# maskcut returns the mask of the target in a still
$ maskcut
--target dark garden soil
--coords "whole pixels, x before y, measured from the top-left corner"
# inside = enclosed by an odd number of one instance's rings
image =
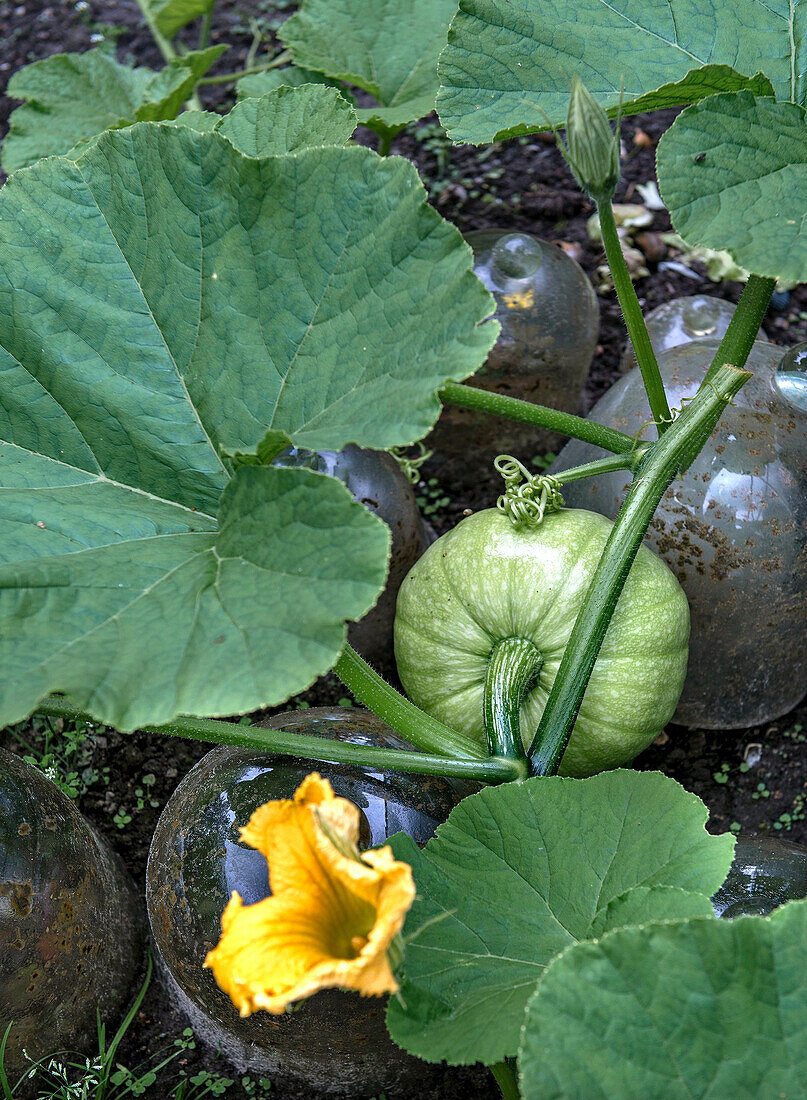
[[[562,244],[592,276],[603,257],[585,233],[592,206],[573,186],[552,139],[530,138],[480,150],[447,145],[434,117],[401,134],[392,150],[415,161],[437,209],[463,231],[499,227],[521,229]],[[807,844],[806,704],[791,713],[766,727],[730,732],[688,730],[671,726],[637,762],[637,767],[662,769],[700,796],[711,809],[710,829],[777,834]],[[78,766],[86,770],[79,807],[112,844],[142,886],[149,843],[161,809],[179,781],[208,748],[200,743],[102,730]],[[119,58],[160,67],[160,58],[133,2],[112,3],[95,0],[51,4],[0,0],[0,91],[20,66],[61,51],[83,51],[103,40],[115,39]],[[268,32],[293,10],[288,0],[218,0],[212,41],[232,43],[217,69],[223,72],[240,67],[252,40],[255,19]],[[118,1055],[130,1068],[147,1062],[181,1033],[187,1023],[168,1008],[156,979]],[[627,119],[623,126],[623,181],[617,201],[641,201],[635,187],[653,179],[655,143],[673,116],[669,113]],[[737,301],[738,284],[717,285],[657,267],[665,249],[653,235],[645,243],[651,274],[636,285],[647,310],[675,296],[703,292]],[[430,520],[440,533],[455,524],[465,509],[489,506],[493,501],[481,491],[458,493],[439,464],[431,459],[419,491]],[[615,296],[600,296],[602,317],[600,339],[585,396],[588,409],[617,376],[624,336]],[[497,1092],[484,1070],[436,1071],[434,1089],[419,1091],[422,1098],[482,1098]],[[770,313],[765,325],[773,341],[788,345],[807,339],[807,287],[793,291],[783,311]],[[172,1070],[237,1077],[228,1064],[200,1046],[183,1053]],[[346,690],[332,678],[325,678],[293,705],[331,705],[345,700]],[[202,89],[204,106],[225,110],[232,99],[228,84]],[[34,751],[43,749],[42,724],[18,728]],[[231,1098],[263,1095],[259,1085],[237,1082],[224,1094]],[[1,731],[0,746],[25,752],[11,731]],[[307,1096],[277,1083],[267,1094],[288,1097]],[[173,1096],[175,1087],[165,1080],[146,1095]],[[14,102],[0,98],[2,134]],[[663,210],[652,225],[654,235],[670,228]]]

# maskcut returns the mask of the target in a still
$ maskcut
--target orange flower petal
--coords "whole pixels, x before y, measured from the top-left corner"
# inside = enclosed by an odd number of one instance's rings
[[[223,937],[204,962],[244,1016],[260,1008],[277,1015],[291,1003],[330,985],[355,990],[364,995],[377,995],[398,990],[386,951],[401,929],[416,892],[409,865],[396,861],[389,847],[366,853],[360,860],[355,848],[360,813],[350,801],[335,797],[329,783],[314,773],[299,787],[294,800],[278,800],[256,810],[241,837],[268,857],[273,896],[246,907],[235,892],[222,917]]]
[[[323,840],[323,831],[317,819],[334,833],[345,838],[349,846],[355,848],[358,842],[360,817],[359,809],[347,799],[336,797],[329,782],[314,772],[306,778],[298,789],[293,800],[284,799],[270,802],[256,809],[247,825],[241,831],[241,839],[261,852],[269,863],[271,888],[275,896],[288,888],[305,888],[306,875],[316,874],[317,850]]]

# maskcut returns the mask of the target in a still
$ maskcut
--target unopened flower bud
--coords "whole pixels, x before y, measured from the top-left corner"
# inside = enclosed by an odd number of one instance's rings
[[[565,154],[567,162],[580,186],[597,202],[608,202],[613,198],[620,175],[619,135],[613,132],[605,111],[579,79],[574,76],[567,118],[567,147]]]

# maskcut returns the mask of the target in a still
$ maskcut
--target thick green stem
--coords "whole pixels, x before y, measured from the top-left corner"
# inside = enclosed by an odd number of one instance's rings
[[[712,387],[701,390],[647,455],[638,478],[634,480],[604,549],[585,599],[570,636],[529,754],[531,775],[555,774],[563,755],[599,650],[631,566],[660,499],[677,472],[683,456],[688,453],[693,439],[708,437],[727,403],[751,376],[747,373],[725,365],[716,372]]]
[[[625,469],[635,470],[647,454],[652,445],[648,443],[640,443],[632,453],[615,455],[551,474],[561,485],[606,473]]]
[[[651,410],[660,435],[664,433],[669,424],[671,416],[655,353],[651,344],[642,313],[623,253],[610,200],[597,203],[603,242],[609,266],[627,330],[644,381]]]
[[[495,1079],[499,1088],[503,1100],[521,1100],[521,1096],[514,1073],[506,1062],[502,1061],[494,1064],[489,1067],[491,1072]]]
[[[484,748],[477,742],[453,730],[427,715],[392,687],[348,645],[332,670],[355,697],[417,749],[459,759],[478,760],[487,757]]]
[[[543,658],[531,641],[517,637],[509,637],[497,642],[488,661],[482,706],[490,756],[526,761],[520,722],[520,708],[525,696],[533,685],[543,663]]]
[[[636,447],[636,439],[610,428],[571,414],[471,386],[448,382],[439,393],[440,400],[444,403],[475,411],[480,411],[555,431],[569,437],[576,438],[615,453],[628,453]]]
[[[291,58],[291,52],[286,50],[267,63],[260,66],[248,67],[241,70],[202,78],[198,81],[198,85],[211,85],[236,81],[243,77],[269,71],[283,64]]]
[[[393,139],[393,134],[388,131],[382,131],[378,133],[378,147],[377,151],[380,156],[386,157],[390,153]]]
[[[171,45],[158,29],[148,1],[149,0],[137,0],[138,6],[151,34],[154,41],[163,57],[166,62],[170,62],[177,56],[175,51]]]
[[[713,361],[705,376],[704,384],[712,381],[719,367],[727,363],[738,368],[743,368],[763,321],[775,287],[775,279],[751,275],[746,284],[739,303],[716,353]]]
[[[182,715],[167,724],[141,726],[141,731],[243,747],[267,752],[313,760],[472,780],[488,783],[497,783],[522,778],[526,769],[514,761],[484,758],[480,760],[459,759],[432,754],[380,748],[289,732]],[[62,697],[50,697],[36,707],[39,714],[71,720],[95,720]]]
[[[197,49],[203,50],[209,46],[211,37],[213,9],[212,7],[203,14],[200,30]]]

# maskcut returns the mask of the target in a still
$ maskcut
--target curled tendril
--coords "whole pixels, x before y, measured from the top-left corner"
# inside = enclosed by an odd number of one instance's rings
[[[404,474],[413,485],[417,485],[421,477],[421,467],[431,456],[433,452],[426,449],[424,443],[420,442],[416,444],[420,452],[414,456],[407,456],[405,452],[408,448],[402,447],[389,447],[389,452],[398,463]]]
[[[559,510],[564,506],[564,500],[559,490],[561,482],[550,475],[536,475],[529,472],[521,462],[511,456],[501,455],[495,459],[494,466],[504,479],[505,491],[497,500],[496,508],[506,515],[514,527],[537,527],[547,513]]]
[[[650,425],[672,424],[683,411],[686,405],[694,399],[697,394],[693,394],[682,398],[680,408],[675,407],[670,410],[670,416],[666,417],[662,415],[657,419],[648,419],[638,429],[634,436],[633,451],[640,442],[645,442],[639,438],[644,429]],[[720,400],[733,407],[737,406],[733,398],[720,394],[711,379],[705,379],[704,384],[709,386]]]

